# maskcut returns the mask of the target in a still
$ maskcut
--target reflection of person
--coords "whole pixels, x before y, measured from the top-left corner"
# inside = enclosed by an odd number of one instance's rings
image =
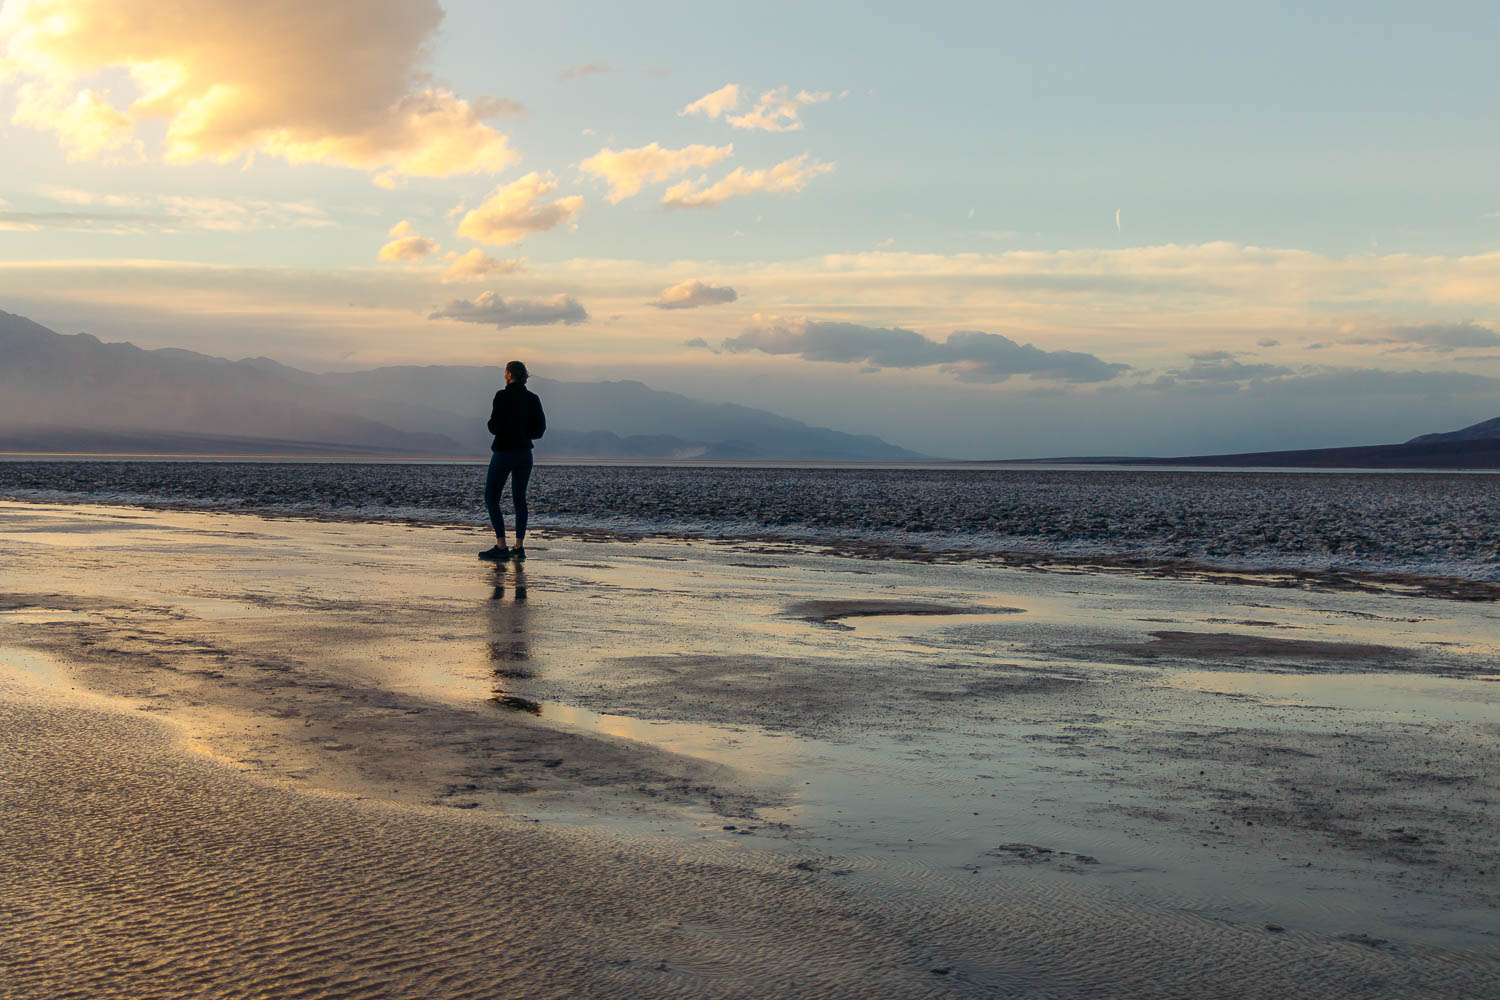
[[[508,601],[504,572],[497,570],[493,590],[487,603],[489,630],[487,647],[493,678],[491,682],[491,700],[501,707],[540,714],[541,706],[537,702],[518,693],[517,688],[534,677],[529,646],[529,620],[531,612],[527,602],[527,588],[523,566],[514,567],[513,597]]]
[[[542,436],[545,430],[545,417],[539,398],[524,387],[529,373],[521,361],[511,361],[504,368],[505,387],[495,394],[487,427],[494,437],[484,493],[485,504],[498,541],[495,546],[480,553],[478,558],[495,561],[511,558],[525,560],[524,540],[528,516],[526,492],[533,465],[532,441]],[[508,549],[506,542],[505,522],[499,504],[501,492],[509,476],[515,512],[515,549]]]

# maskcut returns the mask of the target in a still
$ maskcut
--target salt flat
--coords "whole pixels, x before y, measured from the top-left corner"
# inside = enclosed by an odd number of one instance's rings
[[[837,556],[788,544],[541,535],[524,567],[478,564],[479,534],[455,528],[34,503],[0,503],[0,804],[7,819],[0,833],[0,996],[563,996],[1500,996],[1500,844],[1492,814],[1500,780],[1497,606],[1268,576],[1222,580]]]

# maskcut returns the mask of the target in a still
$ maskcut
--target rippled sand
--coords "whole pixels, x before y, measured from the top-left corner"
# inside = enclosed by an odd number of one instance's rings
[[[0,997],[816,996],[1497,997],[1497,735],[1500,731],[1494,605],[1280,587],[840,559],[763,546],[537,539],[525,569],[477,564],[473,532],[104,508],[0,503]]]

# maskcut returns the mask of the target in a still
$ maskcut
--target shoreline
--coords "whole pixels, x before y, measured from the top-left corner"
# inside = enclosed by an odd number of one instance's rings
[[[652,915],[589,932],[585,944],[538,937],[524,947],[556,950],[574,994],[607,981],[650,994],[757,995],[756,982],[788,995],[858,995],[875,974],[893,997],[1120,986],[1115,995],[1246,995],[1355,997],[1374,976],[1395,996],[1470,996],[1500,975],[1493,924],[1500,847],[1488,810],[1500,792],[1500,673],[1488,606],[1384,591],[1317,590],[1065,569],[883,560],[690,540],[542,537],[524,567],[475,565],[473,542],[449,527],[82,505],[0,502],[0,557],[9,566],[0,596],[0,704],[18,720],[0,747],[10,761],[57,740],[35,713],[54,711],[59,753],[81,754],[84,782],[106,783],[112,753],[141,762],[142,718],[175,726],[171,767],[216,774],[183,809],[234,824],[278,801],[323,843],[326,808],[394,872],[476,852],[484,844],[566,843],[613,862],[571,871],[541,850],[496,872],[502,883],[543,885],[542,922],[564,936],[592,920],[554,886],[615,887],[611,903]],[[42,789],[62,776],[32,757],[35,785],[19,787],[8,763],[0,786],[28,819],[8,833],[46,855],[69,842]],[[483,875],[442,863],[417,910],[498,891]],[[117,837],[162,836],[125,798],[88,805]],[[34,950],[54,890],[9,872],[29,901],[17,935]],[[172,858],[126,845],[136,878],[188,879]],[[133,735],[87,750],[95,694]],[[276,860],[244,829],[227,835],[246,866]],[[288,920],[285,895],[238,900],[264,919]],[[466,916],[445,930],[422,923],[481,971],[486,960],[457,944]],[[698,894],[689,920],[672,892],[643,898],[642,883]],[[831,927],[855,928],[862,958],[827,939]],[[161,774],[131,785],[142,796],[165,794]],[[1112,965],[1123,946],[1139,953],[1124,970]],[[332,915],[328,940],[350,948]]]
[[[1213,563],[1193,558],[1173,558],[1130,553],[1093,553],[1044,548],[999,549],[974,546],[957,547],[884,537],[834,537],[753,530],[727,531],[708,526],[677,529],[642,526],[612,527],[607,523],[570,525],[544,522],[532,525],[532,535],[629,543],[652,540],[692,542],[745,547],[748,552],[765,545],[771,551],[807,552],[837,557],[949,564],[971,563],[1011,568],[1127,574],[1268,586],[1389,593],[1476,602],[1500,602],[1500,579],[1333,565],[1311,568],[1262,560]],[[0,492],[0,503],[33,503],[81,506],[101,506],[150,511],[225,514],[322,523],[390,524],[488,532],[487,524],[417,515],[302,511],[242,504],[233,507],[186,501],[132,499],[122,500],[56,495],[47,490]]]

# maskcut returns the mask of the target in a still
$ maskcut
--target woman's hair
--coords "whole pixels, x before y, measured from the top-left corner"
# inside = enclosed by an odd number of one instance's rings
[[[517,382],[524,383],[528,378],[528,372],[524,363],[518,360],[514,360],[507,363],[505,367],[505,371],[512,376],[513,380]]]

